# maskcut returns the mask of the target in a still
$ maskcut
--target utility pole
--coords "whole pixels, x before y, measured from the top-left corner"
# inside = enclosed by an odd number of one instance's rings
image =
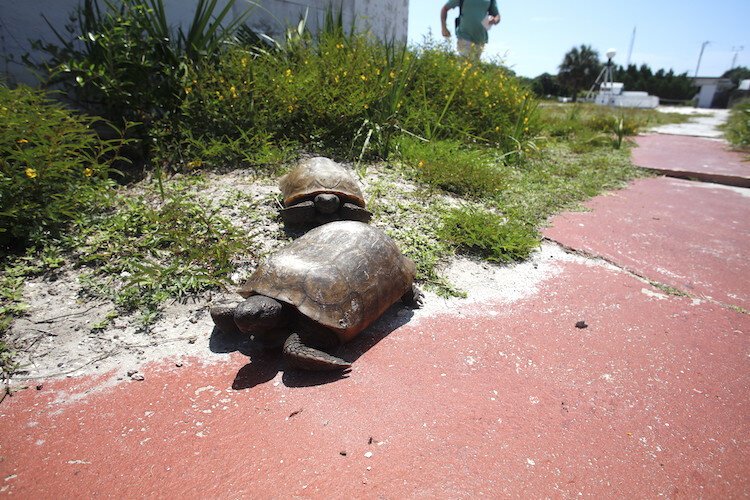
[[[736,61],[738,56],[738,53],[744,50],[744,46],[741,46],[737,47],[733,47],[732,50],[734,53],[731,66],[730,65],[730,70],[734,69],[736,65]]]
[[[698,60],[694,77],[697,78],[701,62],[702,57],[706,46],[712,42],[708,41],[704,41],[702,44]]]

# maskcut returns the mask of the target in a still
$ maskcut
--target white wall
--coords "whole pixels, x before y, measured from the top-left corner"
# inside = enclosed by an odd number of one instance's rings
[[[256,30],[282,40],[287,24],[295,25],[308,8],[308,26],[314,31],[322,24],[327,7],[332,4],[335,10],[342,9],[345,26],[349,26],[356,14],[358,31],[368,30],[380,39],[387,40],[394,39],[406,44],[408,21],[408,0],[257,0],[263,7],[255,7],[247,23]],[[11,83],[21,82],[31,84],[36,83],[36,78],[21,61],[22,56],[28,53],[37,61],[42,55],[31,50],[30,40],[42,39],[54,43],[56,38],[41,16],[45,16],[58,31],[64,31],[64,25],[69,22],[69,16],[80,0],[0,0],[0,78],[4,78]],[[164,0],[170,21],[176,24],[186,25],[191,22],[195,0]],[[237,4],[234,9],[235,16],[243,11],[243,5]],[[227,4],[221,1],[219,8]]]

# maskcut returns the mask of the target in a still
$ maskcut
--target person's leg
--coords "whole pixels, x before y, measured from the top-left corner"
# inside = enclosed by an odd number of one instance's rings
[[[473,60],[477,61],[479,60],[484,48],[484,44],[476,44],[469,41],[461,38],[457,38],[457,49],[460,56]]]
[[[468,58],[471,54],[471,47],[472,43],[469,41],[461,38],[457,38],[457,50],[460,56]]]

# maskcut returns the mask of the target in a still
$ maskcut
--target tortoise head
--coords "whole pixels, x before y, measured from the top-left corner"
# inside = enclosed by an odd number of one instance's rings
[[[333,214],[337,212],[340,206],[340,201],[339,197],[335,194],[331,193],[322,193],[315,196],[314,201],[315,206],[317,211],[323,214]]]
[[[240,331],[251,336],[266,347],[277,347],[282,345],[289,334],[288,328],[290,317],[288,306],[272,298],[262,295],[252,295],[238,305],[234,312],[234,322]]]

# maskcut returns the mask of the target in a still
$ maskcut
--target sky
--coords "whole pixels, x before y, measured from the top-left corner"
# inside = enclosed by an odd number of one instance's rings
[[[626,66],[632,42],[631,64],[646,64],[654,71],[665,69],[694,76],[703,44],[708,41],[700,59],[699,76],[719,76],[731,68],[736,55],[735,66],[750,67],[750,0],[656,0],[604,1],[582,0],[563,2],[556,0],[497,0],[502,22],[491,30],[483,59],[499,58],[520,76],[534,77],[544,73],[556,74],[566,52],[583,44],[588,45],[598,51],[604,63],[608,49],[614,48],[617,53],[613,60],[614,64]],[[446,0],[409,0],[409,43],[421,43],[431,30],[434,39],[440,39],[440,11]],[[453,37],[451,41],[454,48],[453,19],[458,12],[457,7],[448,13],[448,25]]]

